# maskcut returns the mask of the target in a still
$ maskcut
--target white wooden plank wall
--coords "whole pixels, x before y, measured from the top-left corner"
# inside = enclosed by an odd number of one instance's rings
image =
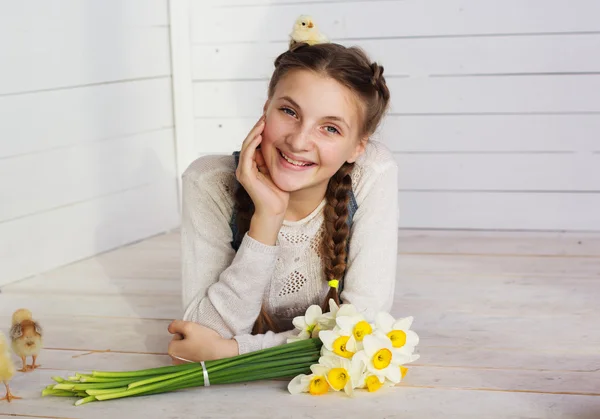
[[[0,196],[0,285],[60,266],[176,227],[179,222],[172,101],[168,0],[110,0],[87,2],[72,0],[32,0],[25,2],[9,2],[0,14]]]
[[[237,148],[260,114],[275,57],[287,48],[287,37],[296,16],[311,13],[325,33],[338,43],[363,46],[373,59],[383,64],[392,95],[392,109],[377,137],[393,150],[400,165],[399,188],[402,228],[545,230],[600,230],[600,36],[600,2],[593,0],[405,0],[401,1],[225,0],[211,2],[191,0],[192,73],[194,94],[194,133],[196,154],[229,153]]]

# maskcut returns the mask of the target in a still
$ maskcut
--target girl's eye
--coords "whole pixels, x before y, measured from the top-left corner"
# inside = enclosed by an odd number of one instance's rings
[[[327,126],[326,129],[329,133],[335,134],[339,134],[339,132],[335,127],[331,126]]]
[[[294,111],[289,108],[283,107],[281,108],[280,108],[283,112],[291,116],[295,117],[296,115]]]

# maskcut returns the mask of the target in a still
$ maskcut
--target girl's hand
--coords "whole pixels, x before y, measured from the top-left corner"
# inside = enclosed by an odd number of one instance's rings
[[[239,164],[236,173],[236,177],[248,193],[254,204],[256,214],[262,217],[273,217],[282,221],[288,206],[289,198],[289,193],[281,190],[274,183],[271,178],[263,156],[261,150],[257,148],[262,140],[262,135],[265,125],[265,116],[263,115],[248,135],[244,141],[241,148]]]
[[[218,333],[211,329],[196,323],[180,320],[174,320],[168,327],[169,333],[174,334],[173,338],[168,347],[168,353],[173,359],[173,363],[177,365],[186,361],[198,362],[219,359],[239,355],[237,343],[234,339],[224,339]]]

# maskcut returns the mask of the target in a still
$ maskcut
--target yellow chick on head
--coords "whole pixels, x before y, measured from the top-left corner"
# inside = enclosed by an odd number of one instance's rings
[[[312,17],[308,15],[300,15],[296,20],[293,26],[293,30],[290,34],[290,38],[289,47],[293,46],[295,43],[304,42],[313,45],[321,43],[328,43],[329,41],[327,37],[320,32]]]
[[[21,399],[21,397],[18,397],[11,394],[8,382],[11,380],[15,373],[15,367],[12,361],[11,356],[9,350],[8,343],[3,333],[0,331],[0,381],[4,383],[6,390],[6,394],[0,401],[6,400],[10,402],[14,399]]]

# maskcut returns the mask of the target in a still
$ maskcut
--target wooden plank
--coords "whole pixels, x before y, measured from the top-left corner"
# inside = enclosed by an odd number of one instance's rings
[[[324,33],[332,38],[357,38],[489,34],[523,34],[598,31],[598,22],[592,17],[600,13],[600,6],[595,0],[578,0],[574,3],[559,1],[530,0],[526,5],[517,0],[506,0],[500,8],[497,2],[491,0],[483,1],[476,0],[422,1],[411,0],[407,1],[371,1],[339,3],[333,2],[311,4],[310,12]],[[262,40],[285,41],[297,16],[307,13],[305,4],[283,4],[277,7],[270,5],[251,7],[211,8],[197,0],[192,3],[192,38],[196,43],[245,42]],[[538,11],[544,9],[545,19],[539,19]]]
[[[166,129],[103,141],[88,143],[76,147],[60,148],[18,157],[0,160],[0,193],[11,205],[0,207],[0,222],[88,200],[127,189],[132,189],[140,186],[173,178],[176,174],[173,129]],[[17,179],[13,176],[16,172],[20,174]]]
[[[379,130],[372,138],[385,144],[391,151],[416,153],[421,152],[437,153],[476,152],[537,152],[541,151],[564,152],[578,152],[600,150],[595,133],[600,131],[600,115],[426,115],[420,116],[388,115],[382,122]],[[250,117],[203,117],[195,119],[195,150],[197,154],[206,153],[217,153],[230,154],[240,148],[242,142],[258,118]]]
[[[107,311],[114,310],[114,313],[108,313],[106,317],[92,317],[96,312],[94,308],[103,297],[91,298],[66,296],[62,298],[56,297],[50,298],[57,303],[63,302],[68,307],[56,308],[43,307],[38,296],[32,296],[30,303],[18,295],[0,294],[0,300],[2,304],[0,311],[0,319],[3,325],[10,325],[13,308],[27,307],[32,311],[34,318],[38,320],[44,329],[44,353],[40,355],[40,363],[45,356],[60,349],[74,351],[107,351],[119,353],[166,354],[171,335],[166,331],[171,319],[141,319],[136,316],[129,318],[122,318],[116,317],[126,309],[128,300],[124,298],[111,297],[105,298]],[[90,311],[82,310],[82,303],[89,302],[92,306]],[[150,298],[138,298],[134,301],[148,301]],[[43,367],[50,368],[51,364],[47,364]],[[155,315],[160,314],[157,309]]]
[[[549,230],[556,231],[563,230],[600,231],[600,218],[594,209],[600,207],[600,194],[562,193],[475,192],[430,192],[400,191],[399,196],[400,217],[399,222],[400,228],[431,228],[515,230]]]
[[[21,294],[0,294],[0,301],[2,305],[0,309],[0,315],[8,316],[21,307],[27,307],[40,319],[51,316],[85,315],[99,317],[120,317],[152,319],[173,319],[182,317],[181,297],[177,295],[166,296],[114,295],[97,296],[92,294],[88,295],[55,295],[51,298],[38,294],[29,295],[20,293]]]
[[[181,296],[181,284],[179,278],[174,275],[171,279],[127,278],[108,276],[91,276],[56,275],[52,277],[41,274],[27,280],[14,283],[2,287],[2,294],[20,294],[27,295],[42,294],[47,296],[59,294],[64,295],[107,295],[111,296],[128,295],[163,296]]]
[[[391,101],[390,112],[398,114],[483,113],[501,113],[596,112],[600,111],[600,97],[593,92],[600,90],[600,76],[591,75],[565,76],[540,76],[504,77],[500,76],[455,78],[410,78],[390,79],[388,83],[391,93]],[[195,117],[258,117],[267,96],[267,80],[253,81],[203,82],[194,84],[195,110]]]
[[[80,36],[81,32],[68,27],[63,30],[24,30],[12,31],[9,36],[0,36],[0,60],[3,64],[3,76],[0,80],[0,94],[10,94],[121,80],[162,76],[170,76],[169,36],[167,27],[135,27],[117,31],[111,30],[102,30],[102,36]]]
[[[600,47],[600,34],[562,34],[564,35],[478,37],[444,38],[409,38],[365,40],[339,40],[340,44],[348,46],[358,45],[365,50],[371,59],[385,65],[385,76],[424,76],[440,74],[450,75],[547,73],[564,72],[596,72],[600,70],[600,57],[595,53]],[[244,42],[237,44],[194,45],[192,51],[193,76],[195,80],[227,80],[261,78],[270,78],[274,68],[274,59],[288,49],[287,42],[260,42],[249,44]],[[250,58],[254,62],[252,66],[245,65]],[[554,54],[559,49],[563,54]]]
[[[476,275],[503,276],[510,278],[517,276],[536,276],[540,278],[553,277],[561,277],[567,273],[569,278],[584,278],[594,279],[600,276],[600,258],[572,257],[566,258],[544,257],[531,256],[527,257],[500,257],[492,255],[472,255],[416,254],[408,256],[398,256],[398,275],[431,275],[472,276]]]
[[[426,253],[431,254],[452,254],[514,256],[562,256],[566,257],[579,256],[600,257],[600,233],[544,232],[519,232],[473,231],[427,231],[399,230],[398,250],[400,254]]]
[[[171,84],[168,78],[157,79],[102,85],[16,96],[0,97],[0,115],[2,115],[2,136],[10,136],[11,141],[5,141],[0,152],[1,158],[56,148],[87,143],[94,141],[130,135],[139,132],[166,128],[173,126],[171,103]],[[69,114],[68,123],[63,118]]]
[[[53,415],[68,417],[102,418],[109,416],[117,417],[125,410],[131,418],[151,417],[159,409],[168,411],[172,418],[187,417],[200,411],[204,417],[267,417],[272,410],[272,404],[263,400],[285,404],[290,418],[298,418],[317,408],[324,416],[373,415],[374,411],[378,417],[403,416],[424,416],[430,418],[479,418],[482,411],[486,411],[486,417],[493,418],[514,419],[523,417],[541,419],[572,418],[592,418],[600,407],[600,398],[579,395],[538,393],[515,393],[495,390],[467,390],[447,388],[431,388],[407,384],[392,388],[388,388],[376,393],[358,392],[355,397],[361,403],[353,403],[342,393],[331,393],[321,398],[305,395],[292,396],[286,391],[287,381],[269,381],[246,384],[220,385],[146,397],[136,397],[90,404],[77,409],[72,406],[73,400],[65,398],[43,398],[39,395],[44,386],[52,383],[51,376],[56,375],[56,371],[39,371],[35,374],[20,374],[12,382],[16,394],[18,390],[28,403],[3,404],[0,408],[0,413],[36,415],[46,414],[51,409]],[[206,403],[205,398],[198,395],[206,393],[212,403]]]
[[[109,195],[93,200],[79,203],[31,216],[0,224],[0,284],[4,284],[115,248],[131,242],[169,230],[179,225],[180,216],[177,208],[176,181],[174,177],[168,180]],[[55,243],[59,237],[61,242],[60,247]]]
[[[107,0],[99,4],[90,4],[82,3],[76,0],[62,0],[52,3],[42,0],[31,0],[27,2],[19,2],[4,11],[0,17],[0,27],[2,31],[6,31],[3,35],[12,31],[23,30],[64,29],[69,28],[79,29],[81,33],[98,33],[99,28],[112,28],[121,30],[125,27],[142,26],[163,26],[168,25],[168,18],[166,0]]]
[[[395,159],[398,164],[398,185],[401,190],[465,190],[540,191],[600,191],[600,154],[584,153],[576,154],[451,154],[396,154]]]

